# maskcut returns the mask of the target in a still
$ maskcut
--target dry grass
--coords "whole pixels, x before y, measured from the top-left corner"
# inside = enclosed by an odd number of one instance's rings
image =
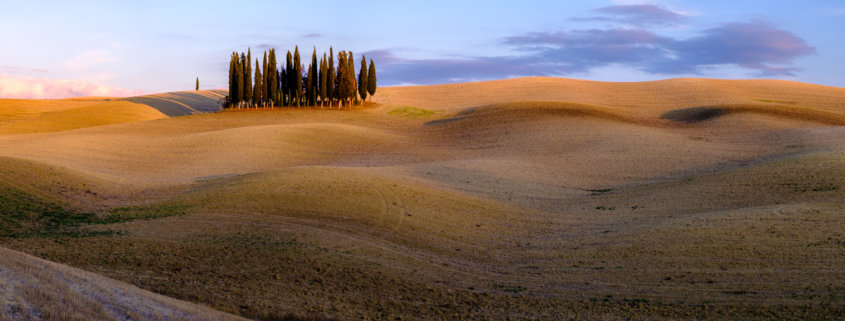
[[[0,104],[0,135],[52,132],[89,127],[166,118],[164,114],[148,106],[122,101],[114,101],[107,99],[39,100],[19,100],[1,99]]]
[[[122,232],[118,235],[78,237],[50,235],[1,239],[3,245],[112,277],[155,292],[257,319],[276,320],[291,312],[348,319],[573,319],[626,320],[841,319],[845,314],[845,272],[834,267],[843,265],[845,177],[843,89],[788,82],[681,79],[643,83],[604,83],[545,78],[529,79],[424,87],[380,88],[376,100],[384,104],[342,111],[306,108],[199,115],[40,134],[0,137],[0,184],[70,208],[102,215],[115,206],[184,204],[187,214],[103,225],[98,228]],[[689,116],[700,121],[683,124],[659,118],[667,112],[716,105],[716,117]]]
[[[372,97],[372,101],[384,104],[405,105],[436,110],[455,111],[470,107],[518,101],[559,101],[634,110],[637,114],[655,117],[669,110],[689,107],[744,103],[775,104],[793,103],[798,106],[818,108],[831,111],[842,111],[845,89],[794,82],[774,80],[724,80],[689,78],[644,82],[601,82],[570,79],[540,77],[433,86],[397,87],[380,88],[378,94]]]
[[[0,320],[174,320],[246,320],[239,317],[222,313],[202,306],[183,302],[145,291],[133,286],[74,268],[36,258],[22,253],[0,248],[0,286]]]

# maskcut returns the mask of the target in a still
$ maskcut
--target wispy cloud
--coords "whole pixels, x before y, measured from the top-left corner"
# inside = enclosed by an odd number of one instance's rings
[[[69,60],[64,62],[63,66],[70,71],[75,72],[86,72],[91,70],[92,68],[117,61],[117,57],[108,50],[88,50],[78,54]]]
[[[571,18],[575,21],[607,21],[621,23],[636,26],[660,26],[675,25],[685,22],[687,17],[682,13],[670,10],[666,8],[650,4],[638,4],[634,5],[617,5],[604,7],[594,10],[602,15],[590,17],[581,17]]]
[[[816,53],[815,48],[811,47],[802,39],[790,32],[774,27],[767,23],[759,21],[744,23],[729,23],[715,28],[704,30],[701,35],[690,39],[666,42],[665,48],[675,53],[679,58],[670,60],[673,64],[649,66],[650,71],[682,72],[686,70],[695,72],[702,66],[730,64],[757,71],[762,76],[793,76],[801,69],[792,67],[792,62],[797,58]]]
[[[49,71],[45,69],[37,68],[24,68],[13,66],[0,65],[0,72],[5,73],[43,73],[41,74],[50,72]]]
[[[23,77],[18,77],[2,74],[0,77],[0,98],[39,99],[52,99],[89,96],[121,97],[141,95],[144,91],[124,89],[105,85],[72,80]]]
[[[537,32],[503,38],[502,43],[523,54],[504,56],[480,56],[464,58],[438,59],[403,59],[395,56],[389,51],[374,51],[366,54],[370,57],[375,57],[380,65],[380,80],[393,84],[406,82],[422,84],[429,84],[521,76],[556,76],[577,73],[586,73],[594,69],[615,65],[625,66],[654,74],[668,75],[701,74],[714,67],[734,66],[765,77],[794,75],[801,70],[793,65],[794,59],[815,53],[815,49],[807,44],[804,40],[790,32],[761,21],[727,23],[714,28],[702,30],[691,38],[677,38],[663,35],[641,28],[622,28]]]

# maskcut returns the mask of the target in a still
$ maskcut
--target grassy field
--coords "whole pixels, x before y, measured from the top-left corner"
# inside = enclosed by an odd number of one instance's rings
[[[0,135],[0,245],[125,282],[146,290],[252,319],[271,320],[306,318],[431,320],[438,319],[737,320],[842,320],[845,311],[845,203],[845,89],[778,81],[740,81],[681,79],[642,83],[606,83],[547,78],[524,79],[440,86],[380,88],[373,104],[344,110],[303,108],[184,116],[32,134]]]
[[[148,106],[129,102],[100,98],[92,98],[88,99],[46,100],[30,100],[0,99],[0,135],[51,132],[96,126],[164,118],[164,114]]]

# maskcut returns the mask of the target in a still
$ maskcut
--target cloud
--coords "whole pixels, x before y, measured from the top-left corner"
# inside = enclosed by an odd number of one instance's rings
[[[120,97],[141,95],[144,91],[123,89],[110,86],[79,81],[71,80],[38,78],[22,77],[18,77],[2,74],[0,77],[0,98],[37,99],[54,99],[74,97],[91,96]]]
[[[13,66],[1,65],[0,66],[0,72],[9,73],[48,73],[49,71],[45,69],[35,68],[22,68]]]
[[[71,59],[63,63],[64,67],[73,72],[84,72],[88,71],[94,67],[117,61],[117,59],[110,51],[104,50],[88,50],[76,55]]]
[[[538,66],[518,57],[481,57],[446,59],[401,59],[389,54],[379,54],[372,52],[365,52],[366,57],[374,59],[378,73],[379,81],[390,85],[403,84],[428,84],[460,82],[535,74],[541,71]]]
[[[800,69],[791,65],[795,59],[815,53],[815,49],[794,34],[760,21],[729,23],[713,28],[700,31],[696,36],[684,39],[668,37],[640,28],[595,29],[549,32],[534,32],[502,39],[502,43],[523,54],[518,55],[487,57],[483,56],[442,59],[402,59],[395,56],[389,51],[376,51],[366,54],[379,64],[380,80],[393,84],[406,82],[428,84],[522,76],[556,76],[577,73],[586,73],[594,69],[615,65],[624,66],[653,74],[670,75],[700,74],[715,67],[732,66],[753,72],[760,76],[794,76]]]
[[[304,35],[301,37],[306,38],[318,38],[322,37],[322,34],[316,33],[311,33]]]
[[[665,26],[676,25],[684,22],[687,18],[684,14],[667,9],[659,6],[648,4],[639,4],[635,5],[619,5],[609,6],[597,9],[595,11],[606,15],[602,16],[580,18],[573,18],[574,21],[612,21],[634,26]]]
[[[794,59],[815,53],[815,49],[807,44],[804,40],[789,32],[760,21],[755,21],[747,23],[729,23],[715,28],[704,30],[700,36],[685,40],[668,40],[665,47],[674,52],[678,55],[678,59],[674,59],[674,63],[661,66],[651,66],[649,70],[659,72],[677,72],[686,69],[692,71],[701,66],[730,64],[757,71],[764,76],[794,76],[799,69],[790,66]]]

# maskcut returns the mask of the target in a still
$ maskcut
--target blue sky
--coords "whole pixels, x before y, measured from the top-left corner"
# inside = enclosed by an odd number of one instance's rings
[[[376,61],[381,86],[459,82],[527,76],[554,76],[607,81],[640,81],[681,77],[786,79],[840,87],[845,86],[845,42],[840,40],[845,26],[845,4],[840,1],[693,1],[673,0],[639,1],[474,1],[402,1],[252,1],[248,2],[190,1],[20,1],[5,4],[0,16],[3,50],[0,50],[0,97],[47,98],[86,95],[129,95],[193,89],[195,77],[199,77],[203,89],[226,88],[229,53],[252,48],[254,55],[272,46],[284,52],[298,44],[306,56],[315,46],[319,53],[334,48],[354,51],[357,61],[362,53]]]

